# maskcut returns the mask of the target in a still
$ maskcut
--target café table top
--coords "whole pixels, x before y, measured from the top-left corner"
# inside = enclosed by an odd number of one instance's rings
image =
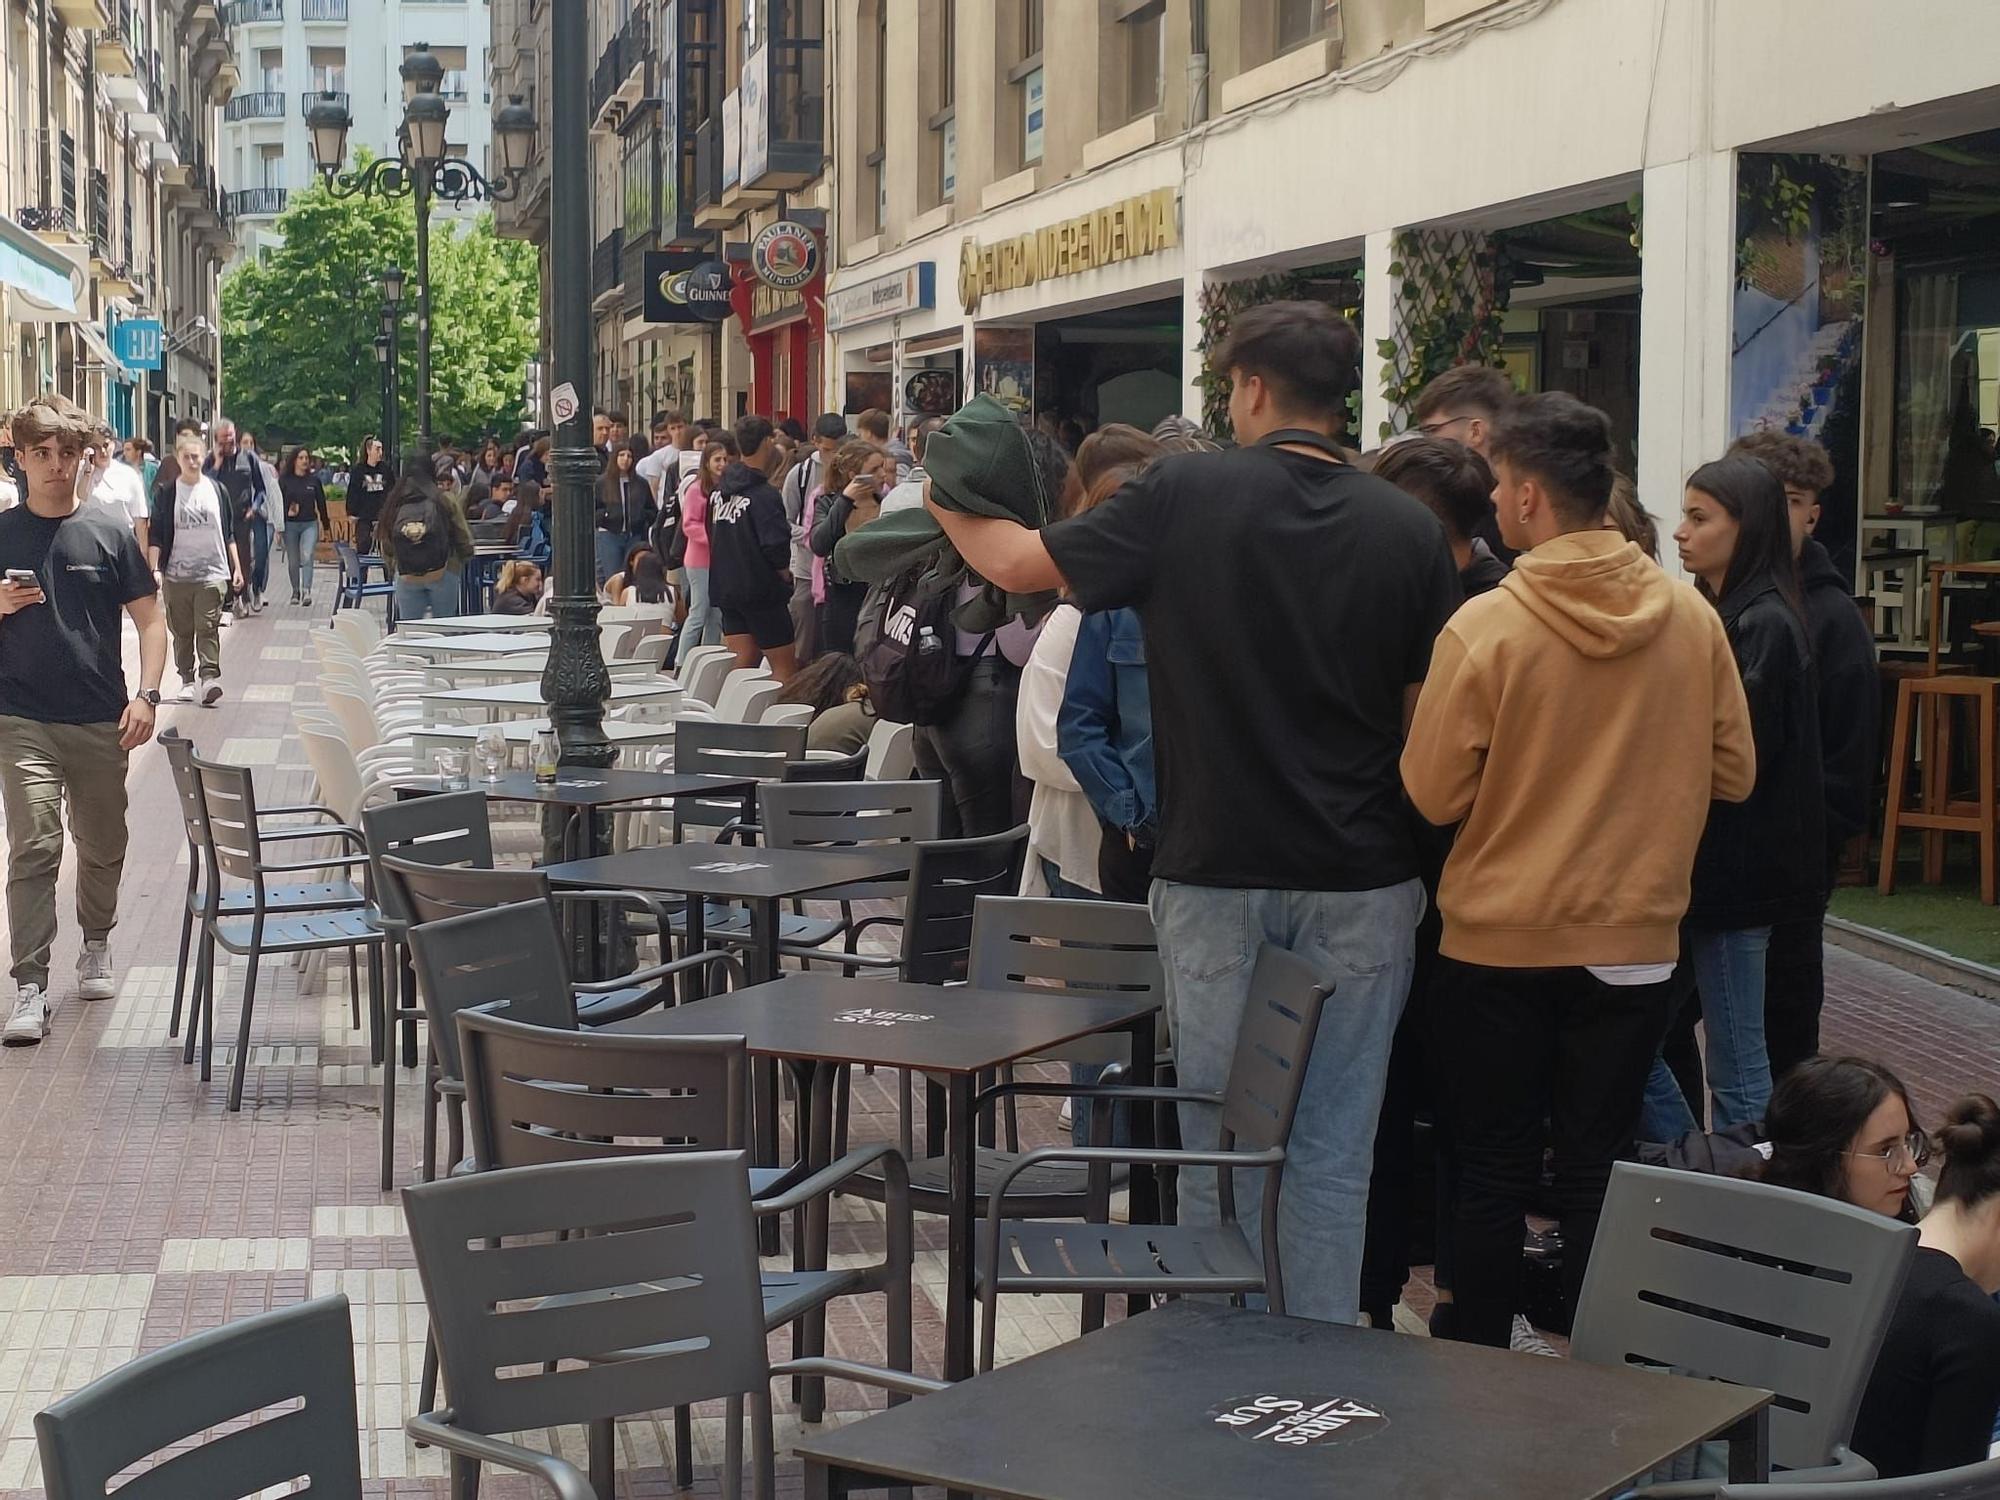
[[[486,633],[537,633],[550,631],[553,622],[548,616],[483,613],[479,614],[430,618],[412,623],[409,628],[412,634],[451,635]]]
[[[386,637],[385,643],[391,651],[442,657],[469,657],[535,653],[546,654],[551,647],[547,632],[485,631],[457,635],[415,636],[399,632]]]
[[[752,1054],[829,1062],[909,1067],[940,1074],[976,1073],[1087,1036],[1129,1024],[1158,1010],[1156,1003],[1130,995],[1094,996],[1050,989],[992,990],[843,977],[826,971],[809,971],[678,1006],[650,1011],[602,1029],[649,1035],[743,1035]]]
[[[544,702],[540,680],[480,684],[463,688],[426,692],[421,695],[426,706],[437,705],[442,709],[453,707],[542,707]],[[668,700],[682,692],[681,685],[669,677],[660,676],[651,680],[621,679],[612,681],[609,701],[614,703]]]
[[[1157,1500],[1210,1500],[1219,1496],[1365,1496],[1388,1500],[1532,1495],[1544,1500],[1598,1500],[1621,1492],[1666,1459],[1754,1414],[1772,1398],[1762,1390],[1252,1312],[1183,1300],[837,1429],[805,1432],[794,1445],[795,1455],[1006,1500],[1091,1500],[1123,1494]]]
[[[555,883],[748,900],[803,896],[822,889],[907,874],[915,854],[907,843],[823,850],[734,846],[699,842],[637,848],[610,855],[548,866],[545,871]]]
[[[497,725],[453,723],[424,724],[408,731],[414,743],[436,745],[472,745],[482,729],[497,728],[503,731],[509,745],[529,742],[538,731],[552,727],[548,717],[506,721]],[[674,738],[674,723],[642,722],[606,719],[601,725],[608,741],[614,744],[665,744]]]
[[[492,782],[474,774],[468,789],[484,791],[490,801],[518,801],[573,807],[591,807],[701,795],[720,797],[738,795],[757,785],[757,778],[707,774],[683,774],[604,768],[562,770],[554,784],[538,783],[530,771],[508,771]],[[435,778],[408,784],[435,791]]]

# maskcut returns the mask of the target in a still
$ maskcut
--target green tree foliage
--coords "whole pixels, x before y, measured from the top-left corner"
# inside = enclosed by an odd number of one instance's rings
[[[379,268],[393,261],[408,271],[398,352],[402,440],[413,444],[416,434],[415,232],[412,199],[363,196],[337,200],[318,183],[292,195],[275,226],[285,242],[260,260],[246,261],[222,283],[224,412],[257,433],[267,452],[280,440],[355,453],[364,436],[381,430],[381,370],[374,353],[381,303]],[[521,422],[525,368],[538,343],[537,261],[532,246],[496,238],[489,213],[461,230],[443,215],[433,219],[430,249],[433,308],[433,428],[466,443],[486,432],[512,433]]]

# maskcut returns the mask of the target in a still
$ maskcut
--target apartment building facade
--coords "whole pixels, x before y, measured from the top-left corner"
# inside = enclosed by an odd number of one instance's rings
[[[832,3],[804,0],[590,0],[593,381],[596,404],[643,422],[653,411],[674,408],[727,421],[750,409],[809,420],[825,384],[824,286],[832,188],[827,173],[825,35]],[[497,96],[518,94],[547,120],[547,0],[496,0],[493,84]],[[547,245],[546,155],[532,167],[520,198],[498,209],[499,232]],[[709,293],[692,305],[676,291],[692,275]]]
[[[451,109],[446,141],[448,154],[488,169],[493,98],[487,50],[494,16],[488,0],[224,0],[242,85],[223,110],[221,151],[233,188],[229,202],[236,227],[236,256],[247,255],[276,240],[275,222],[291,193],[309,186],[314,170],[305,116],[318,95],[335,94],[351,113],[350,151],[367,150],[377,156],[396,156],[405,100],[398,68],[416,46],[425,44],[445,68],[440,93]],[[456,215],[475,215],[485,205],[440,203],[435,207],[441,223]]]
[[[217,118],[237,84],[226,24],[212,0],[6,0],[0,18],[0,337],[0,405],[14,405],[41,390],[56,389],[108,419],[120,433],[164,439],[180,417],[209,418],[219,386],[218,274],[229,243],[228,212],[216,161]]]

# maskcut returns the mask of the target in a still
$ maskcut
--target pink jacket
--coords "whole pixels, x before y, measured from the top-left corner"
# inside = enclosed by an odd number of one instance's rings
[[[686,539],[684,565],[689,568],[707,569],[712,561],[706,518],[708,499],[698,475],[691,475],[681,489],[679,496],[681,523]]]

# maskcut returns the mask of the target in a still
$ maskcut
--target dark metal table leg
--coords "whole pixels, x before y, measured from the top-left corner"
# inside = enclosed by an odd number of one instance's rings
[[[948,1171],[946,1329],[943,1377],[947,1380],[963,1380],[973,1374],[973,1298],[971,1277],[975,1156],[974,1151],[974,1077],[969,1073],[955,1073],[946,1078]]]
[[[776,1058],[753,1059],[757,1136],[754,1164],[771,1167],[778,1165],[780,1133],[780,1096],[779,1067]],[[753,985],[778,978],[777,932],[779,917],[779,901],[772,899],[751,902],[751,937],[750,974]],[[759,1225],[760,1255],[776,1255],[780,1248],[779,1225],[774,1218],[764,1218]],[[807,1151],[804,1141],[798,1144],[801,1156]]]
[[[833,1160],[832,1120],[834,1090],[838,1088],[839,1067],[832,1064],[801,1062],[792,1064],[794,1080],[800,1096],[806,1127],[801,1154],[807,1176],[824,1168]],[[814,1199],[794,1221],[794,1266],[801,1271],[824,1271],[827,1267],[830,1212],[830,1195]],[[809,1313],[794,1328],[794,1350],[801,1357],[824,1356],[826,1343],[826,1313],[823,1306]],[[793,1392],[803,1421],[819,1422],[824,1415],[825,1381],[812,1376]]]
[[[1731,1483],[1761,1483],[1768,1480],[1770,1472],[1769,1437],[1769,1407],[1765,1406],[1723,1434],[1729,1443],[1728,1478]]]
[[[1156,1075],[1155,1058],[1157,1050],[1156,1017],[1149,1015],[1127,1027],[1130,1038],[1129,1076],[1136,1087],[1153,1087]],[[1132,1167],[1128,1181],[1128,1219],[1130,1223],[1157,1223],[1160,1219],[1160,1197],[1157,1168],[1142,1165]],[[1135,1102],[1128,1107],[1128,1133],[1134,1150],[1149,1150],[1155,1145],[1154,1116],[1151,1108]],[[1149,1299],[1143,1296],[1128,1297],[1127,1316],[1134,1316],[1147,1310]]]

